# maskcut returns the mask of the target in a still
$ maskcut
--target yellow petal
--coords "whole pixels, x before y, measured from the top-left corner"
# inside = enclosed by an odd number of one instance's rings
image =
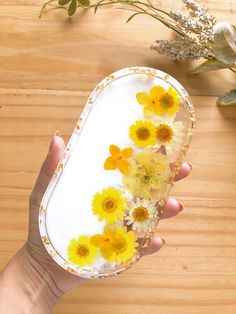
[[[108,259],[112,256],[113,252],[111,248],[111,245],[109,244],[103,244],[101,247],[101,252],[102,256],[106,259]]]
[[[148,105],[144,107],[144,114],[146,118],[150,118],[153,114],[153,106],[152,105]]]
[[[139,103],[142,104],[147,104],[150,98],[148,94],[149,93],[144,92],[140,92],[136,94],[136,98]]]
[[[115,145],[110,145],[110,152],[112,156],[117,158],[120,157],[121,153],[121,152],[120,148]]]
[[[117,162],[119,170],[124,174],[127,174],[129,169],[129,162],[127,160],[121,159],[122,160],[118,160],[118,162]]]
[[[133,153],[133,149],[129,147],[130,148],[126,148],[122,150],[121,154],[123,158],[127,158],[131,156]]]
[[[176,114],[176,112],[181,108],[177,105],[173,106],[172,108],[168,108],[167,110],[168,114],[172,116],[172,115]]]
[[[157,105],[154,107],[154,111],[156,115],[162,115],[166,112],[162,107],[161,105]]]
[[[103,238],[103,236],[99,234],[97,234],[93,236],[90,238],[91,245],[92,244],[97,247],[98,247],[102,244]]]
[[[169,94],[175,97],[178,97],[179,94],[178,93],[174,88],[170,87],[168,90],[168,94]]]
[[[116,232],[117,227],[115,225],[111,224],[107,224],[106,226],[105,224],[104,230],[104,234],[115,234]]]
[[[155,99],[155,100],[160,98],[161,96],[165,94],[166,91],[165,90],[162,86],[155,86],[150,89],[150,93],[151,97]]]
[[[107,170],[115,170],[117,167],[117,163],[115,158],[111,156],[109,156],[105,161],[104,165],[104,169]]]

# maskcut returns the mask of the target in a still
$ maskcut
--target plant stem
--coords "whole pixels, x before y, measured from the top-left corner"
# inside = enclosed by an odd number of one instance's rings
[[[130,1],[120,0],[110,1],[102,0],[97,3],[98,4],[92,5],[91,4],[90,8],[94,7],[95,9],[95,14],[96,12],[98,7],[108,5],[116,4],[120,4],[129,5],[130,7],[134,7],[138,9],[139,11],[137,12],[144,12],[142,13],[148,15],[162,23],[169,28],[170,28],[183,37],[184,37],[188,36],[180,30],[177,26],[173,24],[168,20],[163,17],[159,14],[156,12],[159,12],[165,14],[169,16],[169,13],[162,10],[156,8],[151,5],[148,4],[141,1]],[[154,15],[138,5],[142,5],[153,11],[154,11]]]
[[[46,5],[47,7],[50,3],[55,2],[59,0],[49,0],[45,2],[42,7],[39,14],[39,18],[41,18],[44,10],[46,7]]]

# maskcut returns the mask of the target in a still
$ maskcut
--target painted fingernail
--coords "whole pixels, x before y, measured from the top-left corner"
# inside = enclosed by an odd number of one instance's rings
[[[191,162],[188,162],[187,163],[190,167],[192,171],[193,165]]]
[[[178,201],[179,208],[179,212],[181,212],[184,208],[184,207],[183,203],[179,202]]]
[[[56,136],[60,136],[60,132],[61,131],[57,130],[54,135]]]

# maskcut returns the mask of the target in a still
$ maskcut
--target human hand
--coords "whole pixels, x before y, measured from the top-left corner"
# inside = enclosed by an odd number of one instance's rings
[[[0,278],[0,303],[4,313],[32,313],[36,314],[49,313],[61,297],[69,290],[75,286],[85,281],[85,279],[76,276],[68,272],[59,266],[51,257],[47,252],[41,240],[38,223],[38,214],[41,201],[44,194],[57,165],[63,154],[65,147],[63,139],[59,135],[57,131],[50,144],[49,151],[43,164],[29,200],[29,226],[28,239],[26,243],[17,253],[2,272]],[[183,209],[183,205],[174,199],[170,198],[166,204],[161,219],[169,218],[175,216]],[[160,236],[154,236],[145,254],[151,254],[156,252],[162,247],[165,242]],[[188,163],[183,163],[181,168],[174,181],[181,180],[190,173],[192,166]]]
[[[30,210],[29,233],[27,245],[29,254],[49,272],[59,290],[65,292],[75,285],[82,282],[84,279],[73,275],[67,272],[59,266],[58,266],[47,252],[41,240],[38,225],[38,212],[41,201],[45,191],[54,172],[58,163],[61,158],[65,148],[64,140],[59,136],[59,132],[57,132],[51,142],[48,154],[42,166],[36,183],[30,198]],[[183,205],[175,200],[170,198],[167,202],[163,212],[162,218],[169,218],[175,216],[183,209]],[[146,254],[150,254],[159,250],[165,242],[161,237],[155,236],[152,240],[149,247],[146,252]],[[175,179],[175,181],[181,180],[189,174],[191,170],[191,164],[184,162],[178,174]]]

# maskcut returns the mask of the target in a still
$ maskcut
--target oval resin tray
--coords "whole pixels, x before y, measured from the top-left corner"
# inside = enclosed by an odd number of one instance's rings
[[[161,215],[176,173],[178,172],[189,145],[195,119],[193,107],[185,90],[173,77],[156,69],[141,67],[132,67],[115,72],[99,83],[90,96],[67,146],[64,155],[57,168],[43,198],[39,213],[39,224],[42,240],[48,252],[59,265],[73,274],[87,278],[101,278],[117,274],[127,269],[142,256],[149,244]]]

